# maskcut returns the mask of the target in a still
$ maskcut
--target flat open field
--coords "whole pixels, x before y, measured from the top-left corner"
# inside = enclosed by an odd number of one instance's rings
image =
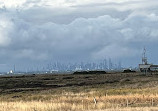
[[[158,74],[155,74],[147,76],[139,73],[111,73],[107,74],[83,74],[78,75],[68,74],[61,74],[57,75],[51,74],[46,74],[38,75],[36,74],[28,75],[0,76],[0,111],[104,111],[102,110],[109,111],[141,111],[158,111]]]

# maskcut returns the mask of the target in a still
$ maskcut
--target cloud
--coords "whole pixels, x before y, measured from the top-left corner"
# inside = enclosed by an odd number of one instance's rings
[[[153,0],[147,3],[143,3],[147,0],[136,0],[132,2],[128,0],[122,0],[118,2],[106,0],[106,1],[101,0],[97,1],[79,0],[74,1],[70,0],[63,0],[59,1],[55,0],[54,1],[50,0],[31,0],[13,1],[7,0],[4,2],[0,1],[1,6],[0,13],[0,50],[1,52],[0,59],[4,59],[2,64],[12,64],[20,62],[30,64],[27,62],[31,61],[36,63],[40,62],[51,61],[72,61],[93,60],[97,60],[102,59],[106,57],[110,57],[115,59],[130,58],[136,58],[141,54],[141,50],[144,45],[148,45],[148,47],[154,47],[149,44],[157,44],[154,42],[158,40],[158,35],[157,31],[158,27],[158,15],[155,10],[158,4]],[[93,11],[91,6],[96,4],[94,3],[98,3]]]
[[[10,44],[11,40],[9,37],[10,33],[11,35],[12,25],[13,25],[12,22],[11,22],[7,19],[9,18],[3,17],[3,15],[0,15],[1,20],[0,21],[0,46],[2,47],[6,46]]]

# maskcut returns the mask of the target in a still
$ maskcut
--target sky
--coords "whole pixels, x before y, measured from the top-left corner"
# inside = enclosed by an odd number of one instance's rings
[[[0,0],[0,71],[7,71],[13,68],[13,64],[22,69],[31,65],[41,64],[45,64],[49,62],[53,62],[59,61],[63,63],[73,62],[90,61],[94,61],[101,60],[105,58],[110,58],[114,61],[121,61],[125,67],[131,67],[129,66],[137,67],[140,62],[141,64],[141,59],[143,48],[146,47],[148,60],[149,62],[154,64],[158,64],[158,52],[157,54],[158,46],[158,0],[86,0]]]

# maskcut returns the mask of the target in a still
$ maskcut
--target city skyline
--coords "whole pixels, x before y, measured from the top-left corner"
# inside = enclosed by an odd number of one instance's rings
[[[132,69],[137,70],[138,68],[138,66],[134,67],[130,66],[129,67],[125,67],[121,61],[114,61],[110,58],[105,58],[105,59],[97,61],[87,61],[67,63],[63,63],[58,61],[54,62],[53,61],[43,64],[30,64],[30,66],[24,68],[24,70],[21,66],[20,68],[20,65],[15,65],[14,63],[14,65],[10,67],[10,71],[14,73],[18,73],[22,72],[27,73],[31,73],[35,72],[40,73],[44,73],[63,72],[80,71],[92,70],[96,70],[113,71],[123,71],[125,69]]]

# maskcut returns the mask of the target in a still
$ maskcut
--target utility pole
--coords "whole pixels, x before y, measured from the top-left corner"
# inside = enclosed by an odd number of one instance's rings
[[[149,64],[147,62],[146,51],[145,46],[144,49],[142,56],[142,64]]]

